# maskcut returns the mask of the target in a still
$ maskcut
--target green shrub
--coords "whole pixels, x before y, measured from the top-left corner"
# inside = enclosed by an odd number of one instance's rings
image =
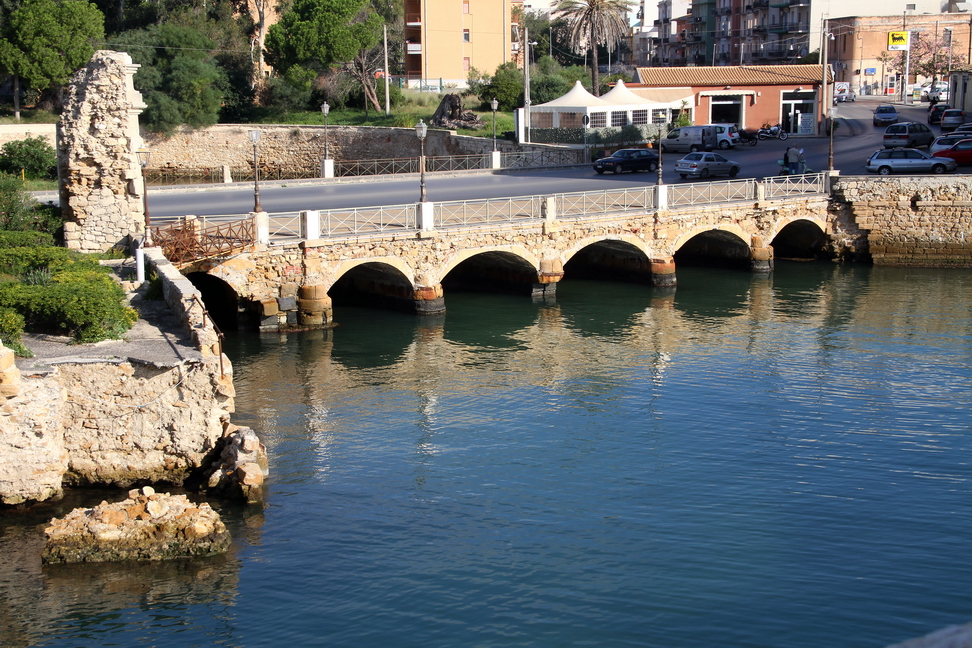
[[[0,249],[0,273],[23,276],[29,271],[42,268],[48,269],[52,272],[61,272],[71,270],[99,269],[102,273],[108,273],[107,269],[103,268],[98,264],[97,259],[66,248],[48,247],[30,247],[26,248],[16,248]]]
[[[23,172],[25,177],[29,179],[56,179],[57,174],[55,149],[43,138],[39,136],[8,142],[0,148],[0,171],[18,176]]]
[[[49,233],[36,231],[0,231],[0,249],[26,247],[31,247],[52,246],[54,242],[53,236]]]
[[[32,196],[23,190],[21,180],[17,177],[0,172],[0,229],[21,231],[30,229],[34,219],[34,208],[35,202]]]
[[[0,340],[7,347],[13,350],[17,356],[24,357],[32,357],[33,354],[22,344],[21,339],[25,323],[24,318],[17,312],[9,308],[0,308]]]
[[[122,303],[125,295],[121,287],[114,283],[82,283],[73,282],[39,286],[16,284],[0,284],[0,307],[12,308],[23,315],[26,329],[41,332],[69,335],[78,343],[84,343],[119,338],[133,325],[137,318],[136,312]]]

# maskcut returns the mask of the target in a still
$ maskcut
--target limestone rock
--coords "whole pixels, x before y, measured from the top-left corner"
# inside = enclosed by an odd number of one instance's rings
[[[45,531],[46,544],[42,554],[43,561],[48,564],[137,560],[160,560],[178,557],[211,555],[225,552],[230,544],[231,538],[219,515],[206,504],[195,504],[182,495],[157,494],[150,487],[129,491],[129,499],[112,504],[105,502],[91,509],[76,508],[63,518],[53,519]]]
[[[269,471],[265,447],[251,428],[228,425],[225,430],[219,459],[212,464],[208,480],[208,490],[210,494],[241,499],[248,503],[259,503],[263,501],[263,484]]]

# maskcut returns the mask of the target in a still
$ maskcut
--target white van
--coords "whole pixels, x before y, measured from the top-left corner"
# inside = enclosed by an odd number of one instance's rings
[[[661,152],[686,152],[709,151],[718,148],[719,144],[714,125],[688,126],[676,128],[670,131],[661,141]]]

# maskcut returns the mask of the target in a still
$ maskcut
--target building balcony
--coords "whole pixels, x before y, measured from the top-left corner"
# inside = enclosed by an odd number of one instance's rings
[[[422,43],[406,43],[406,53],[410,55],[418,55],[422,54]]]
[[[421,14],[416,12],[417,13],[405,13],[405,24],[408,26],[421,26]]]
[[[768,29],[766,25],[757,25],[752,28],[752,34],[763,34],[767,33]]]
[[[661,20],[659,19],[655,19],[654,21],[653,19],[653,24],[657,26],[661,24]]]
[[[706,65],[706,59],[705,55],[696,55],[692,58],[692,62],[696,65]]]

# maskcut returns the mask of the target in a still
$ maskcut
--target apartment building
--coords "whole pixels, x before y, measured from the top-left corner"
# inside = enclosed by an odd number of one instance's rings
[[[491,74],[501,64],[519,59],[521,38],[513,16],[515,7],[522,7],[522,0],[405,0],[405,67],[408,86],[440,90],[451,87],[466,88],[469,70],[473,68]]]
[[[972,3],[947,0],[859,0],[851,4],[834,0],[663,0],[659,5],[659,40],[653,64],[664,66],[708,66],[794,64],[811,52],[821,50],[824,21],[855,16],[884,16],[900,22],[926,14],[936,15],[948,12],[968,12]],[[670,25],[681,23],[677,30],[666,30],[666,16]]]

